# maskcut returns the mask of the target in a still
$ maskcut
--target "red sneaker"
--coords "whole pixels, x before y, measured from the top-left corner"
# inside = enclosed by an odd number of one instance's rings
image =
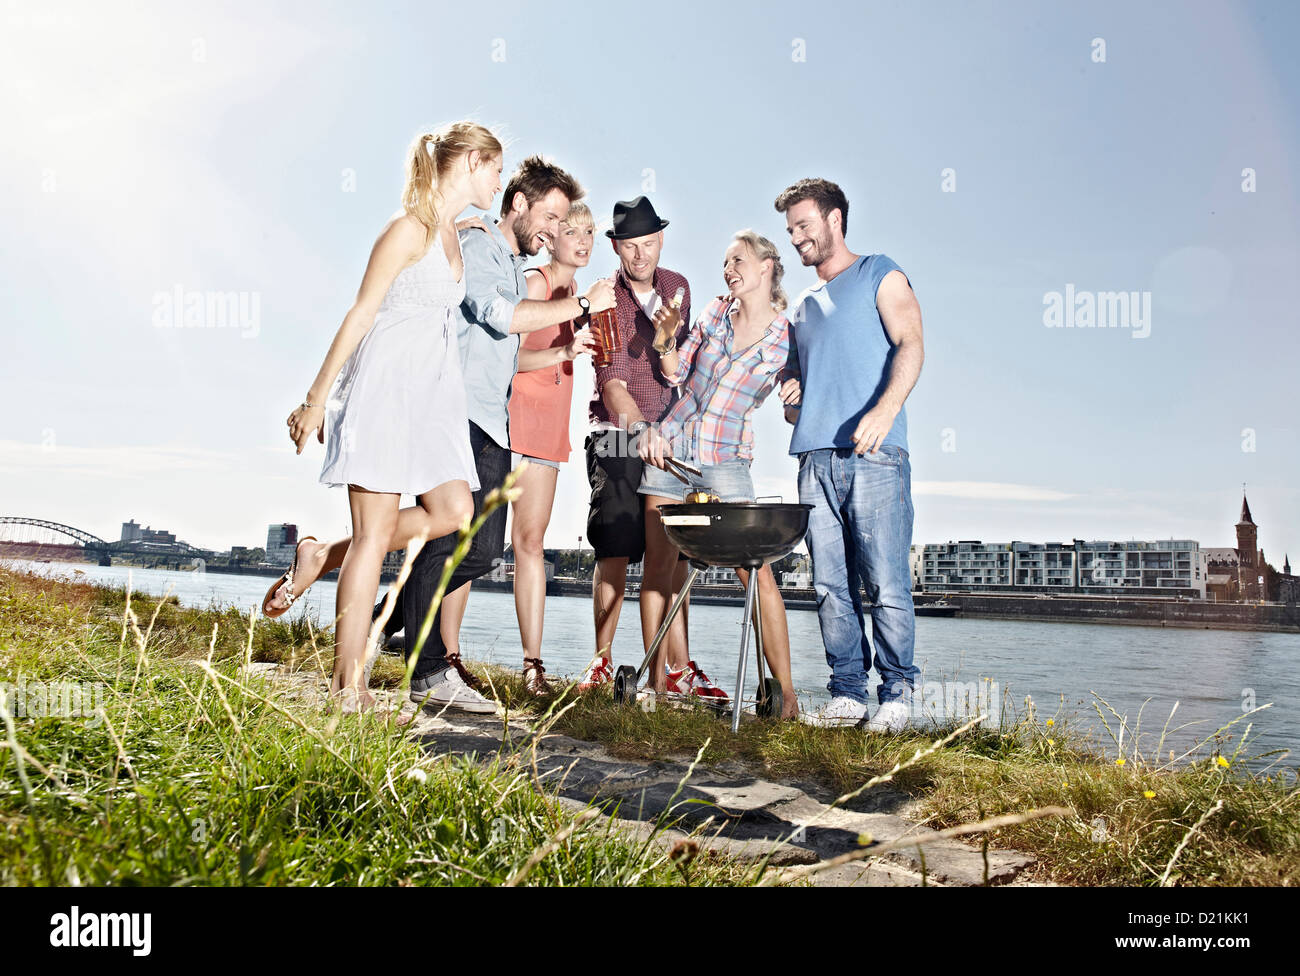
[[[667,689],[669,693],[696,697],[707,700],[712,704],[729,702],[729,696],[721,689],[712,683],[705,674],[692,660],[685,668],[678,670],[669,669],[667,673]]]
[[[613,682],[612,662],[607,658],[602,656],[597,656],[584,674],[578,685],[578,691],[583,692]]]

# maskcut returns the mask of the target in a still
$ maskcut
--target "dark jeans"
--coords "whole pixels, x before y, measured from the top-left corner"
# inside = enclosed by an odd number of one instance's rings
[[[411,574],[399,595],[397,605],[385,628],[389,636],[404,628],[408,655],[413,649],[442,574],[446,558],[452,554],[457,544],[458,532],[427,542],[415,560]],[[508,506],[502,505],[489,518],[475,537],[465,558],[451,576],[446,592],[450,592],[491,571],[496,561],[503,556]],[[468,429],[481,489],[473,493],[475,517],[482,513],[485,496],[504,482],[511,465],[511,451],[499,446],[476,425],[471,422]],[[446,668],[446,647],[440,634],[441,612],[440,606],[413,673],[413,680],[426,678]],[[374,610],[377,617],[383,602],[382,598]]]

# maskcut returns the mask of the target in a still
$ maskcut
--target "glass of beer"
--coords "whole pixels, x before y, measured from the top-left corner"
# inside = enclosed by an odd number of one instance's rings
[[[620,336],[615,307],[604,311],[591,313],[590,317],[591,329],[596,342],[596,347],[593,352],[593,362],[596,367],[603,368],[612,365],[612,353],[620,347]]]

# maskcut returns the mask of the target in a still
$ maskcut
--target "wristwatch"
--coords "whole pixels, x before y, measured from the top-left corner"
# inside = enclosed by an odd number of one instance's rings
[[[581,314],[585,316],[590,314],[590,301],[584,296],[579,295],[577,299],[581,309]]]
[[[637,436],[649,428],[650,426],[649,422],[643,420],[635,422],[629,425],[628,432],[630,436]]]

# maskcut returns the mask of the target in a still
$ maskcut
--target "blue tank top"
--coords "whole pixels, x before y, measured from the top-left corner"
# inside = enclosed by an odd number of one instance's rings
[[[792,456],[819,449],[853,447],[852,436],[862,415],[875,405],[888,382],[891,344],[876,307],[876,293],[884,276],[900,267],[883,253],[863,256],[831,280],[804,290],[795,305],[791,320],[791,358],[796,357],[801,380],[801,408],[788,451]],[[905,406],[898,414],[883,443],[907,450]]]

